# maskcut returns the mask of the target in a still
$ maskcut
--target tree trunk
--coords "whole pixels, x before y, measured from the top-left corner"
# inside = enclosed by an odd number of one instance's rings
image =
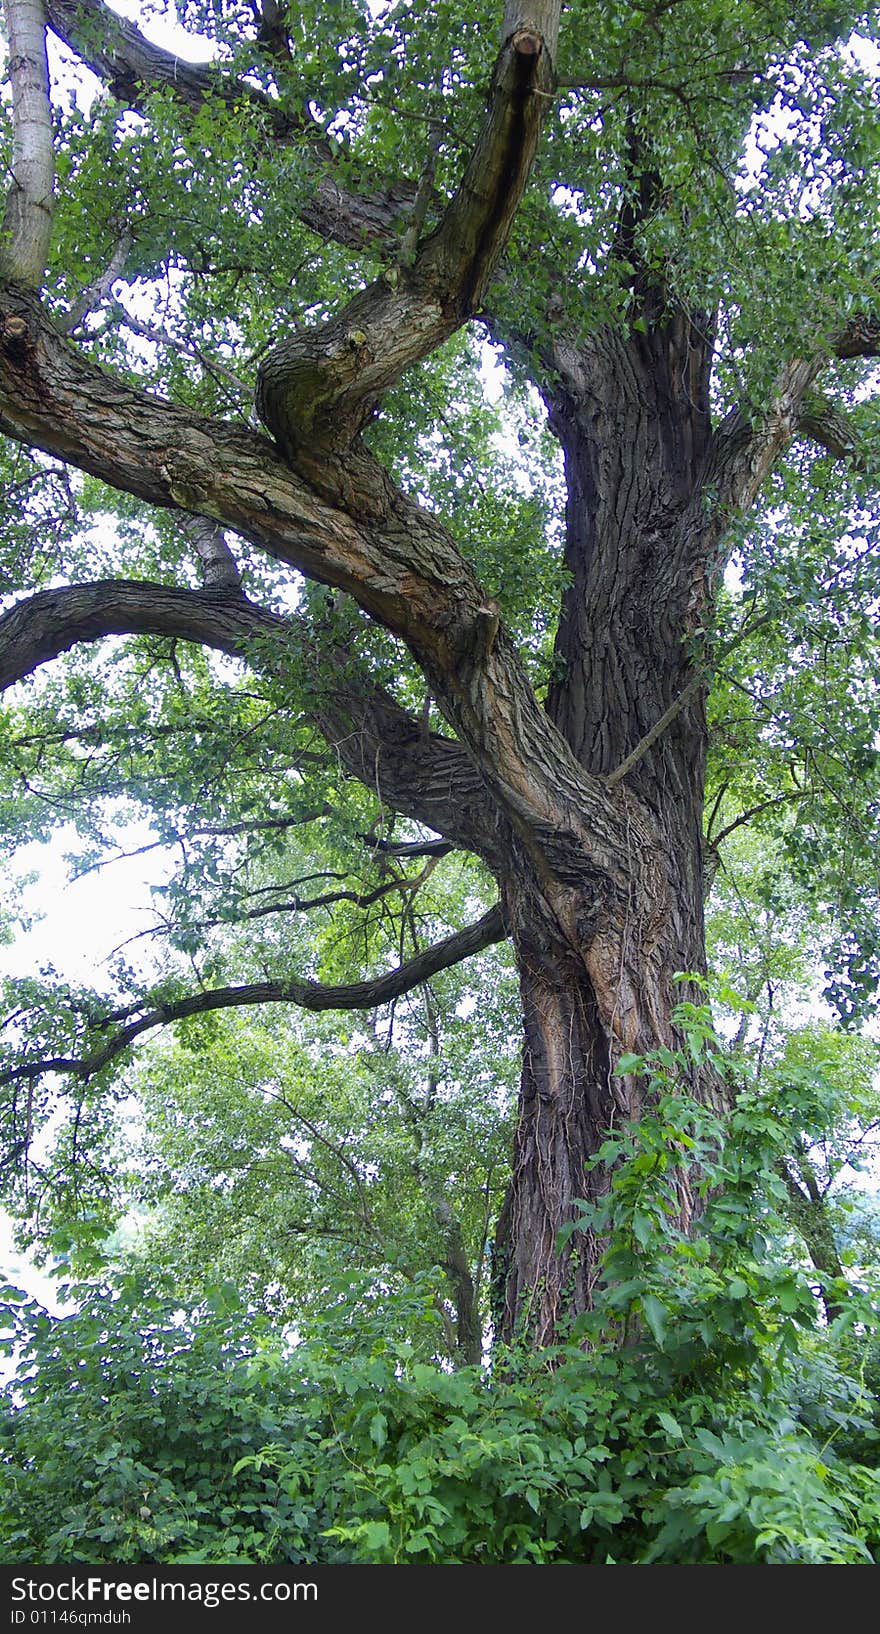
[[[577,1200],[595,1202],[609,1189],[609,1170],[589,1165],[608,1134],[621,1120],[638,1120],[644,1108],[647,1079],[614,1069],[622,1053],[648,1054],[660,1046],[681,1050],[684,1041],[672,1018],[675,1006],[684,1000],[701,1001],[699,989],[675,976],[694,967],[702,930],[701,899],[680,905],[679,914],[656,911],[669,897],[655,854],[634,848],[632,893],[586,935],[580,951],[564,939],[535,886],[520,879],[509,882],[504,901],[519,966],[524,1026],[523,1064],[512,1176],[494,1240],[494,1330],[507,1341],[521,1335],[536,1347],[563,1339],[573,1318],[591,1308],[601,1244],[590,1231],[578,1231],[559,1247],[559,1230],[578,1215]],[[682,1090],[723,1111],[723,1089],[711,1068],[690,1063],[683,1051]],[[695,1220],[699,1205],[683,1175],[678,1190],[678,1226],[687,1232]]]
[[[13,118],[11,179],[0,237],[0,273],[35,288],[41,283],[48,258],[54,201],[54,161],[44,0],[2,0],[8,45]]]
[[[828,1322],[833,1322],[841,1313],[843,1307],[829,1290],[828,1283],[844,1281],[845,1273],[840,1258],[827,1196],[820,1188],[816,1175],[803,1142],[798,1141],[797,1158],[781,1162],[778,1169],[788,1194],[787,1215],[792,1226],[801,1236],[819,1280],[819,1292]]]
[[[645,1080],[614,1073],[621,1052],[643,1053],[681,1042],[671,1019],[674,1006],[700,992],[673,979],[681,972],[704,973],[702,827],[706,734],[703,689],[693,671],[690,639],[704,618],[714,542],[695,531],[691,505],[709,447],[708,385],[711,339],[707,328],[677,316],[627,338],[603,333],[580,353],[557,344],[547,396],[551,422],[564,450],[568,494],[566,562],[569,579],[556,646],[556,676],[546,708],[585,771],[610,781],[629,756],[637,757],[618,787],[627,837],[627,892],[595,898],[587,859],[573,855],[556,872],[579,884],[578,936],[564,935],[536,880],[517,875],[507,882],[505,907],[518,959],[524,1012],[524,1057],[513,1171],[495,1242],[495,1328],[506,1340],[521,1332],[540,1345],[563,1336],[571,1318],[590,1308],[601,1244],[581,1230],[558,1250],[558,1229],[574,1216],[574,1199],[595,1200],[610,1183],[606,1170],[587,1167],[616,1121],[641,1115]],[[706,1069],[691,1072],[686,1088],[698,1098],[722,1106],[721,1088]],[[694,1200],[683,1182],[679,1221],[686,1230],[694,1217]],[[682,705],[655,742],[645,741],[684,693]]]
[[[454,1366],[479,1366],[482,1359],[482,1328],[473,1278],[462,1235],[461,1223],[447,1199],[441,1197],[434,1208],[435,1219],[440,1232],[443,1252],[441,1262],[447,1277],[454,1310]]]

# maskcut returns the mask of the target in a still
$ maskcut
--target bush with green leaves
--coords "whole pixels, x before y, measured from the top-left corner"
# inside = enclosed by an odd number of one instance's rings
[[[573,1229],[593,1229],[604,1239],[603,1276],[591,1313],[579,1319],[568,1343],[537,1355],[496,1348],[491,1373],[427,1364],[399,1332],[433,1319],[431,1278],[407,1293],[408,1306],[389,1327],[387,1290],[360,1291],[354,1323],[343,1299],[310,1334],[289,1340],[242,1309],[228,1287],[190,1312],[133,1279],[78,1289],[76,1309],[52,1318],[29,1301],[9,1301],[18,1368],[6,1402],[0,1545],[5,1560],[167,1562],[870,1564],[880,1560],[876,1308],[869,1290],[848,1283],[836,1291],[843,1309],[832,1326],[822,1324],[815,1292],[788,1256],[775,1165],[790,1136],[783,1110],[744,1089],[726,1124],[676,1090],[676,1054],[644,1063],[652,1109],[637,1125],[620,1127],[597,1158],[609,1175],[605,1199],[582,1209]],[[699,1235],[676,1226],[684,1186],[704,1201]],[[686,1018],[688,1047],[712,1047],[697,1011]]]
[[[198,1310],[182,1312],[171,1294],[122,1281],[70,1289],[78,1303],[68,1314],[53,1316],[8,1288],[10,1343],[17,1351],[17,1372],[6,1404],[0,1514],[1,1558],[33,1562],[260,1561],[294,1558],[307,1549],[306,1536],[322,1526],[320,1498],[314,1485],[304,1505],[264,1469],[235,1470],[243,1454],[270,1439],[283,1440],[292,1457],[312,1434],[309,1391],[296,1402],[289,1395],[289,1365],[249,1316],[245,1335],[239,1306],[222,1287]]]

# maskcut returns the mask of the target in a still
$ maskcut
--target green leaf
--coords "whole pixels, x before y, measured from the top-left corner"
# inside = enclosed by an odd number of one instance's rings
[[[658,1346],[662,1350],[665,1345],[667,1327],[668,1311],[660,1299],[652,1293],[642,1294],[641,1301],[642,1310],[651,1332]]]
[[[618,1058],[614,1069],[616,1075],[643,1074],[646,1069],[645,1057],[630,1053],[623,1053]]]

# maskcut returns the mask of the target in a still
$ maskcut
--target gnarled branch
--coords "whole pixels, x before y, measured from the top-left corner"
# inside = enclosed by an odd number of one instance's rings
[[[295,131],[321,132],[319,125],[308,115],[295,115],[277,100],[244,81],[238,80],[216,65],[193,62],[148,41],[138,28],[99,0],[46,0],[46,12],[50,29],[121,100],[136,108],[151,89],[169,89],[177,99],[196,112],[211,98],[239,107],[244,103],[260,113],[278,133],[287,137]]]
[[[509,0],[502,27],[502,44],[493,75],[488,112],[463,177],[435,232],[424,242],[411,267],[398,267],[372,283],[323,326],[282,342],[265,358],[258,379],[257,406],[261,418],[291,458],[317,441],[327,446],[349,445],[383,395],[407,367],[434,351],[477,309],[501,255],[528,178],[552,87],[560,0]]]
[[[40,666],[76,645],[112,634],[148,634],[192,640],[239,657],[248,641],[259,635],[287,641],[293,632],[287,620],[258,608],[241,597],[216,590],[191,591],[141,581],[107,580],[39,592],[21,601],[0,617],[0,691],[29,675]]]
[[[859,449],[859,436],[854,421],[828,397],[818,392],[811,392],[804,401],[797,423],[797,435],[818,444],[835,458],[851,462],[859,468],[865,463]]]
[[[369,615],[403,638],[427,678],[431,692],[465,745],[477,773],[542,873],[553,872],[559,832],[579,833],[604,869],[627,855],[622,811],[598,781],[584,772],[536,699],[520,656],[447,529],[394,486],[384,470],[364,446],[351,448],[343,461],[317,450],[312,480],[297,471],[259,434],[158,399],[106,374],[62,340],[25,289],[0,286],[0,431],[56,455],[149,502],[210,517],[312,578],[347,591]],[[552,767],[554,796],[549,800],[546,773]]]
[[[311,634],[302,621],[263,610],[230,588],[218,585],[197,591],[139,581],[109,580],[39,592],[19,602],[0,617],[0,691],[27,677],[39,667],[75,646],[113,634],[144,634],[190,640],[234,656],[250,658],[255,638],[260,640],[258,663],[271,666],[273,649],[283,663],[293,643],[299,652],[308,647]],[[487,788],[461,744],[435,733],[429,734],[388,695],[366,678],[352,678],[349,654],[341,655],[325,691],[317,687],[312,709],[314,721],[347,772],[366,785],[388,807],[445,836],[446,841],[472,851],[496,866],[503,819],[493,812]],[[323,655],[332,664],[333,652]]]
[[[874,313],[869,312],[852,317],[835,337],[831,348],[834,356],[842,360],[863,357],[880,357],[880,318]]]
[[[141,1034],[176,1021],[220,1010],[276,1003],[294,1004],[313,1011],[338,1010],[364,1010],[380,1008],[469,957],[506,938],[507,933],[500,904],[495,906],[474,924],[444,939],[382,976],[355,983],[333,986],[307,981],[271,981],[202,991],[176,1002],[160,1005],[120,1028],[104,1045],[81,1057],[52,1057],[24,1062],[0,1074],[0,1084],[35,1079],[49,1072],[66,1073],[85,1080],[111,1065]]]

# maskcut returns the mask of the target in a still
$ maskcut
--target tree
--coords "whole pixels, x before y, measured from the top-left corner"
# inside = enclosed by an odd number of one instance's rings
[[[851,41],[866,20],[837,6],[705,1],[569,9],[549,0],[507,5],[502,21],[445,4],[307,9],[187,0],[180,17],[214,44],[211,63],[184,61],[93,0],[5,0],[13,111],[0,302],[0,430],[29,453],[9,455],[9,493],[24,494],[32,525],[56,530],[43,571],[31,536],[9,529],[22,594],[0,619],[4,686],[109,635],[131,635],[136,689],[123,694],[75,655],[67,681],[37,689],[8,726],[13,782],[34,828],[45,822],[44,793],[71,810],[121,791],[148,803],[185,851],[180,897],[195,896],[193,859],[234,888],[222,916],[252,927],[266,908],[398,906],[403,927],[427,863],[464,852],[497,883],[498,902],[426,947],[410,919],[395,966],[352,983],[274,974],[219,985],[204,962],[191,992],[175,984],[112,1008],[96,994],[51,1009],[29,992],[31,1036],[8,1071],[10,1149],[23,1154],[38,1120],[36,1086],[50,1070],[97,1085],[141,1033],[212,1010],[273,1002],[356,1010],[383,1005],[506,937],[519,971],[524,1043],[515,1157],[494,1241],[498,1331],[546,1344],[590,1306],[599,1246],[590,1232],[566,1230],[610,1185],[594,1158],[621,1119],[639,1119],[651,1085],[638,1063],[664,1049],[679,1062],[679,1089],[718,1111],[727,1094],[711,1058],[684,1052],[674,1007],[698,1001],[705,961],[703,891],[725,838],[745,822],[773,825],[829,913],[831,975],[854,1015],[875,979],[870,873],[876,644],[870,630],[871,362],[880,352],[876,299],[876,134],[869,77]],[[565,511],[561,556],[475,397],[476,354],[465,329],[490,336],[520,387],[537,391],[564,463]],[[268,841],[325,821],[356,848],[342,878],[306,897],[257,878]],[[102,85],[87,112],[47,76],[46,28]],[[804,727],[818,673],[836,700],[828,734]],[[210,931],[211,914],[184,910],[173,929],[190,955]],[[708,849],[703,834],[712,674],[715,765]],[[700,1204],[682,1170],[674,1223],[689,1230]],[[731,656],[751,659],[751,710],[727,706],[743,684]],[[112,510],[119,519],[111,559],[88,525]],[[341,776],[363,787],[346,822],[338,816]],[[723,588],[730,558],[740,563],[740,587]]]
[[[134,1078],[139,1116],[123,1162],[111,1131],[113,1184],[93,1187],[94,1238],[104,1245],[119,1216],[140,1222],[128,1236],[128,1257],[157,1274],[165,1267],[180,1295],[197,1303],[220,1276],[235,1286],[250,1308],[302,1333],[348,1320],[357,1335],[356,1313],[367,1304],[386,1339],[398,1328],[401,1298],[410,1324],[419,1287],[429,1282],[438,1318],[405,1337],[456,1366],[481,1363],[491,1267],[489,1245],[505,1184],[517,1042],[506,1030],[508,1005],[498,1005],[497,1025],[487,1005],[471,1021],[454,1020],[442,1027],[443,1074],[454,1077],[454,1094],[443,1094],[438,1051],[424,1056],[414,1027],[424,1007],[432,1030],[442,1031],[430,1007],[448,1008],[450,972],[440,993],[419,991],[406,1018],[409,1049],[352,1026],[345,1037],[336,1017],[238,1016],[216,1018],[210,1034],[147,1052]]]

